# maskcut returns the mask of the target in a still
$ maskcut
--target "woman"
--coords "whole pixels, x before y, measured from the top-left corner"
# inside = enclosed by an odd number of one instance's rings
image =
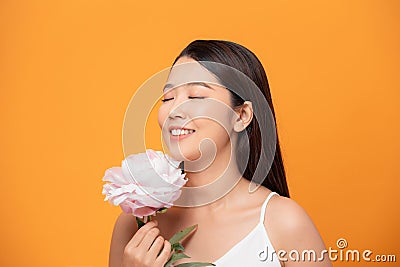
[[[109,267],[120,267],[164,266],[170,257],[171,245],[167,240],[176,232],[191,225],[198,224],[197,230],[183,241],[185,253],[192,258],[178,260],[174,265],[187,262],[211,262],[221,267],[234,266],[331,266],[328,256],[323,253],[325,246],[315,226],[305,211],[294,201],[290,199],[286,179],[275,123],[275,116],[267,78],[263,66],[254,54],[246,48],[233,42],[214,40],[197,40],[189,44],[176,59],[173,66],[201,66],[207,73],[200,82],[195,79],[180,83],[169,84],[164,91],[163,102],[159,110],[158,120],[163,133],[163,137],[173,157],[183,161],[182,167],[189,181],[184,186],[190,188],[201,188],[220,179],[233,185],[232,189],[226,190],[215,197],[215,191],[210,190],[197,194],[188,194],[180,198],[193,204],[186,206],[175,206],[138,230],[134,217],[123,212],[116,221],[111,242]],[[187,78],[192,72],[185,67],[181,72],[173,72],[173,67],[169,77]],[[255,178],[260,185],[255,192],[249,193],[249,187]],[[259,161],[268,171],[263,177],[257,170]],[[228,66],[237,73],[214,67],[213,62],[218,66]],[[266,136],[274,146],[269,146],[260,141]],[[272,120],[266,120],[267,115],[262,110],[270,111]],[[243,151],[248,149],[248,159],[243,161]],[[250,83],[239,78],[240,74],[251,79]],[[186,131],[179,132],[176,128],[185,128]],[[273,134],[265,134],[265,129],[270,130]],[[230,109],[235,116],[228,116]],[[230,108],[225,113],[223,106]],[[272,157],[267,157],[273,151]]]

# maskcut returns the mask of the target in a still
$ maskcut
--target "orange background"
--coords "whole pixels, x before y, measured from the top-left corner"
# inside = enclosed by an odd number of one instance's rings
[[[350,249],[370,249],[376,254],[396,254],[399,262],[399,221],[400,97],[400,22],[398,1],[247,1],[241,3],[232,1],[161,1],[148,3],[133,1],[31,1],[3,0],[0,4],[0,84],[1,92],[0,105],[1,127],[0,136],[1,158],[1,266],[28,266],[107,267],[109,245],[114,222],[121,210],[103,201],[101,178],[108,167],[120,165],[123,158],[122,143],[122,126],[125,110],[136,89],[150,76],[169,66],[181,50],[193,39],[226,39],[245,45],[259,56],[266,69],[276,110],[278,127],[292,197],[305,208],[315,222],[328,247],[336,248],[336,239],[346,238]],[[389,263],[374,264],[362,262],[356,266],[395,266]],[[159,132],[155,131],[150,140],[156,147],[159,141]],[[355,263],[337,262],[334,266],[355,266]]]

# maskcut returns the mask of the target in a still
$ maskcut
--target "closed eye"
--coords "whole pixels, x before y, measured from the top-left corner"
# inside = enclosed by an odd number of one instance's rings
[[[206,97],[190,97],[190,96],[187,98],[192,99],[203,99]],[[168,99],[163,99],[160,101],[165,102],[172,100],[174,98],[166,98]]]
[[[167,99],[163,99],[160,101],[164,102],[168,101],[173,99],[174,98],[169,98]]]

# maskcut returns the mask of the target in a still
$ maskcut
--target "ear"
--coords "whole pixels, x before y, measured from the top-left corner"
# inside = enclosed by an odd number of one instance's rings
[[[234,124],[234,131],[239,132],[243,131],[251,122],[253,117],[253,113],[252,102],[248,101],[245,101],[240,108],[238,112],[238,117],[236,120]]]

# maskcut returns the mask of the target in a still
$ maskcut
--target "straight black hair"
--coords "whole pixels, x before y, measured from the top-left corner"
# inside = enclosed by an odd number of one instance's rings
[[[173,63],[173,66],[179,58],[186,56],[200,62],[214,62],[223,64],[233,68],[248,76],[257,86],[266,99],[273,116],[276,134],[276,145],[274,158],[269,172],[266,178],[261,185],[286,197],[290,197],[286,179],[286,175],[279,142],[275,120],[275,115],[267,76],[263,67],[260,61],[255,54],[243,46],[230,41],[220,40],[195,40],[188,45],[178,56]],[[247,135],[249,139],[250,152],[249,159],[246,166],[242,166],[244,170],[243,177],[250,181],[254,174],[260,158],[260,154],[263,153],[261,146],[261,131],[257,120],[254,116],[251,122],[246,128]],[[234,92],[230,90],[231,94],[231,101],[234,109],[239,107],[245,102],[242,98]],[[242,143],[240,139],[245,138],[245,134],[239,134],[237,146],[239,151]],[[256,98],[251,100],[255,105],[263,103]],[[213,69],[203,64],[209,71],[213,72]]]

